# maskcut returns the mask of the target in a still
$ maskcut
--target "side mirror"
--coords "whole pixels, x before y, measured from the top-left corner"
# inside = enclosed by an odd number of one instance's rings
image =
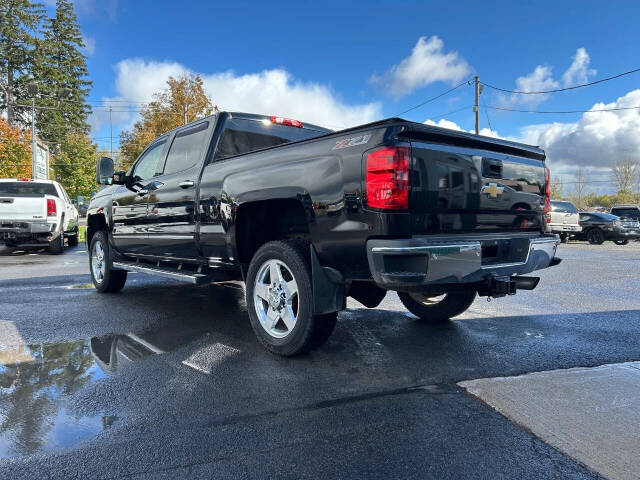
[[[112,158],[106,157],[99,157],[96,167],[96,183],[104,185],[110,185],[113,183],[114,169],[114,162]]]

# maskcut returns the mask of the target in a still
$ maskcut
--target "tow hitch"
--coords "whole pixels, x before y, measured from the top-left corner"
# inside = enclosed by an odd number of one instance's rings
[[[541,278],[537,277],[513,276],[515,277],[493,275],[489,277],[483,282],[477,285],[478,296],[486,296],[495,298],[499,298],[508,295],[515,295],[518,289],[529,290],[535,289]]]

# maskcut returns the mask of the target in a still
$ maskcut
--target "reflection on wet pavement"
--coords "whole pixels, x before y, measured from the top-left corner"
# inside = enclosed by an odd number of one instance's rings
[[[208,335],[212,326],[211,322],[206,320],[194,320],[190,322],[170,323],[136,333],[109,335],[84,340],[37,344],[23,344],[18,333],[11,330],[11,322],[0,321],[2,346],[0,343],[0,458],[34,453],[40,451],[68,447],[93,437],[116,422],[118,417],[111,412],[104,412],[91,416],[77,415],[67,409],[67,399],[89,383],[98,381],[127,364],[155,355],[178,349]],[[209,345],[204,345],[181,363],[200,372],[211,373],[213,365],[204,361],[211,358],[222,358],[238,353],[236,349],[214,342]]]

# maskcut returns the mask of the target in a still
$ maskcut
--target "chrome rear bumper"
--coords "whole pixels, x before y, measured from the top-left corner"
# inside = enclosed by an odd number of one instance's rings
[[[522,236],[496,235],[457,237],[449,239],[445,237],[414,237],[410,239],[372,239],[367,242],[367,253],[369,265],[373,279],[381,287],[394,290],[410,290],[419,287],[443,284],[460,284],[481,282],[493,276],[507,277],[526,274],[536,270],[542,269],[559,262],[554,260],[557,247],[560,241],[557,235],[539,235]],[[483,252],[500,242],[506,246],[506,252],[499,261],[483,261]]]

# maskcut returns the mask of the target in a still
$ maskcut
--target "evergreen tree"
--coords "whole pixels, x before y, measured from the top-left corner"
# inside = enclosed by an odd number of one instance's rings
[[[35,47],[37,41],[36,36],[44,14],[44,9],[42,4],[24,0],[1,0],[0,5],[0,87],[2,98],[0,102],[0,109],[6,110],[9,126],[28,124],[30,118],[29,111],[15,104],[30,104],[30,98],[27,92],[26,85],[33,77],[29,74],[33,71]]]
[[[90,109],[86,102],[92,82],[87,78],[88,74],[86,59],[81,50],[84,46],[82,37],[72,3],[68,0],[57,0],[55,16],[46,20],[43,29],[43,35],[36,52],[37,60],[34,65],[34,75],[38,79],[40,91],[38,105],[45,107],[58,107],[51,110],[40,109],[37,113],[37,128],[39,136],[46,141],[51,142],[53,153],[57,153],[59,149],[64,149],[63,141],[67,132],[88,134],[89,130],[87,119]],[[72,90],[71,96],[58,102],[58,93],[62,87]]]

